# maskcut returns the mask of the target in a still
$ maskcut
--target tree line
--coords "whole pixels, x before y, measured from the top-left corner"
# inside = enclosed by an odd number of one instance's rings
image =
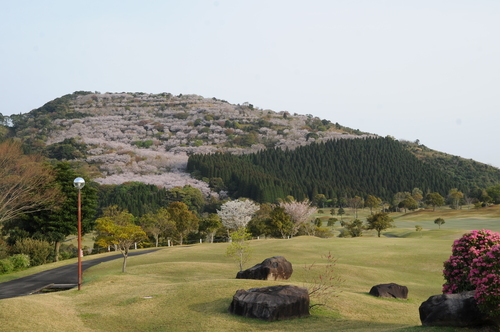
[[[187,169],[195,177],[208,180],[219,179],[231,197],[248,197],[258,202],[272,202],[290,195],[300,200],[307,198],[312,201],[317,194],[323,194],[329,199],[337,199],[348,196],[352,197],[356,195],[366,197],[369,193],[388,201],[395,193],[406,191],[419,187],[424,193],[435,192],[445,195],[450,188],[457,188],[464,192],[470,189],[465,181],[460,181],[452,178],[438,168],[420,161],[400,143],[390,138],[364,138],[362,139],[344,139],[315,143],[292,150],[268,149],[256,153],[244,155],[234,155],[226,153],[204,154],[194,154],[189,157]]]
[[[130,245],[131,238],[145,246],[161,246],[169,242],[177,244],[188,242],[227,240],[235,232],[242,228],[253,236],[285,238],[300,235],[332,236],[330,229],[339,219],[346,235],[359,236],[363,229],[374,229],[378,232],[390,222],[386,214],[396,209],[411,210],[425,206],[434,208],[447,204],[457,209],[464,205],[478,207],[500,202],[500,185],[493,186],[464,193],[457,188],[449,189],[445,195],[435,192],[427,192],[415,187],[409,192],[401,191],[386,199],[371,193],[364,195],[347,195],[330,199],[324,194],[315,194],[311,200],[304,196],[299,198],[289,195],[278,197],[273,202],[263,202],[241,197],[220,200],[203,194],[200,190],[189,185],[167,189],[132,181],[121,185],[100,185],[92,181],[79,163],[48,161],[38,156],[23,154],[22,144],[12,141],[0,142],[0,226],[2,234],[0,238],[0,262],[7,257],[28,253],[31,265],[42,264],[50,260],[65,259],[76,255],[76,250],[64,242],[77,233],[77,191],[73,186],[73,179],[81,176],[87,179],[86,184],[82,191],[83,233],[97,231],[96,247],[120,247],[120,239],[117,234],[129,234],[123,248]],[[329,207],[331,216],[326,227],[321,219],[312,219],[315,209]],[[227,189],[222,178],[206,179],[212,188],[221,192]],[[368,207],[373,217],[364,224],[358,219],[357,210]],[[354,220],[343,220],[347,209],[351,209]],[[291,152],[283,151],[281,157]],[[24,261],[17,256],[16,261]]]

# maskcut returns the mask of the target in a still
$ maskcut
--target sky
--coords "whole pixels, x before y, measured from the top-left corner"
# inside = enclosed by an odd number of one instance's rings
[[[215,97],[236,104],[248,102],[262,109],[312,115],[355,129],[379,135],[420,142],[429,148],[500,167],[497,129],[500,123],[500,0],[310,0],[306,1],[284,0],[144,0],[136,1],[94,0],[78,1],[56,0],[0,0],[0,112],[4,115],[26,113],[60,96],[78,91],[194,94],[209,98]]]

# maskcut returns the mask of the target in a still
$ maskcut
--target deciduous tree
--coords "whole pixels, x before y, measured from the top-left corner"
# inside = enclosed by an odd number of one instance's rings
[[[423,191],[418,188],[414,188],[412,191],[412,197],[417,203],[420,207],[420,204],[423,198]]]
[[[440,206],[444,205],[445,202],[444,199],[439,193],[435,192],[434,193],[430,193],[426,195],[425,199],[425,203],[429,205],[433,206],[433,211],[435,211],[436,206]]]
[[[155,246],[158,247],[159,243],[159,238],[161,235],[170,234],[174,233],[176,228],[175,223],[171,219],[167,209],[161,208],[155,213],[150,213],[143,215],[140,219],[140,223],[144,231],[155,239]]]
[[[269,222],[271,213],[273,209],[272,205],[268,203],[264,203],[260,205],[260,209],[256,212],[251,220],[247,225],[247,229],[249,233],[253,236],[257,237],[261,235],[271,235],[271,231],[268,226],[269,226]]]
[[[372,195],[368,195],[365,201],[365,207],[367,207],[370,209],[370,213],[373,214],[373,209],[375,209],[381,205],[382,201],[381,199],[377,197]]]
[[[448,196],[451,203],[452,208],[455,209],[459,209],[460,205],[460,202],[464,195],[463,194],[463,193],[456,188],[454,188],[450,190]]]
[[[337,214],[340,216],[342,222],[343,218],[342,216],[345,214],[345,211],[341,206],[338,210]]]
[[[362,235],[363,230],[365,229],[362,221],[358,219],[354,220],[349,222],[350,221],[341,221],[341,226],[345,228],[351,237],[361,237]]]
[[[294,225],[289,215],[286,213],[284,207],[276,206],[271,213],[270,218],[270,222],[271,226],[277,230],[280,234],[284,240],[287,236],[290,236],[293,230]]]
[[[314,200],[313,202],[316,206],[320,208],[324,208],[327,201],[327,200],[324,194],[317,194],[314,196]]]
[[[197,213],[201,213],[205,204],[205,200],[201,191],[200,190],[189,185],[185,185],[184,187],[176,187],[171,189],[167,191],[167,199],[171,201],[177,201],[185,203],[191,210]]]
[[[218,229],[222,228],[222,224],[219,217],[216,213],[212,213],[207,216],[201,219],[200,224],[200,232],[204,232],[208,235],[210,243],[213,243],[214,239],[214,236]]]
[[[489,197],[497,204],[500,203],[500,183],[499,185],[491,186],[487,188],[486,187],[486,192],[487,192]]]
[[[415,210],[418,208],[418,204],[415,199],[411,196],[408,196],[398,204],[398,208],[400,208],[404,209],[405,214],[406,212],[406,210]]]
[[[354,213],[355,218],[358,218],[358,210],[363,207],[364,203],[364,200],[360,197],[358,196],[354,196],[356,197],[348,198],[347,203]]]
[[[171,219],[175,224],[176,228],[176,232],[179,238],[180,245],[183,245],[183,240],[189,233],[194,231],[198,229],[199,221],[198,217],[191,211],[185,203],[181,202],[173,202],[169,204],[167,210]]]
[[[470,209],[470,206],[476,199],[468,195],[464,195],[464,201],[467,206],[467,209]]]
[[[384,212],[380,212],[375,214],[374,214],[367,217],[367,225],[366,229],[371,230],[376,230],[377,232],[378,237],[380,237],[381,231],[383,231],[389,228],[395,227],[393,219],[386,213]]]
[[[393,206],[398,207],[399,207],[399,203],[405,199],[406,198],[411,196],[412,195],[408,192],[398,192],[394,195],[393,200]]]
[[[106,247],[110,245],[115,245],[118,247],[124,258],[122,266],[122,272],[126,273],[126,263],[130,248],[133,244],[141,241],[147,238],[146,234],[141,227],[133,223],[134,219],[133,215],[124,210],[119,212],[117,215],[110,217],[103,217],[96,220],[96,230],[98,234],[96,241],[97,244],[103,247]]]
[[[247,233],[245,228],[241,227],[230,234],[231,242],[226,251],[226,255],[233,258],[238,264],[241,272],[244,265],[249,259],[252,251],[249,244],[246,239],[251,235]]]
[[[44,210],[49,210],[54,207],[61,197],[58,188],[54,186],[54,174],[52,170],[43,164],[43,157],[36,155],[25,155],[22,153],[21,144],[11,141],[0,142],[0,227],[7,221],[18,217],[22,215]]]
[[[301,226],[302,226],[308,221],[310,217],[316,210],[315,208],[311,206],[310,202],[306,198],[306,200],[299,202],[294,200],[287,202],[280,202],[279,206],[284,208],[285,213],[289,215],[293,223],[293,227],[291,233],[292,236],[296,234],[299,230]]]
[[[438,225],[439,227],[440,230],[440,226],[445,223],[445,220],[441,218],[436,218],[438,219],[435,219],[434,223]]]
[[[230,231],[235,231],[241,228],[245,228],[251,219],[255,212],[259,210],[259,206],[250,200],[236,200],[232,201],[229,201],[223,204],[220,210],[216,210],[219,216],[223,225]]]

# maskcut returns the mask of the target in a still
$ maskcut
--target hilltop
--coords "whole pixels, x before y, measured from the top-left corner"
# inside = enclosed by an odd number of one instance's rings
[[[50,158],[82,161],[88,164],[98,182],[102,184],[115,184],[136,180],[170,187],[186,181],[197,182],[183,172],[190,154],[199,153],[227,152],[237,154],[251,153],[268,148],[294,148],[315,142],[339,138],[358,138],[370,135],[316,117],[261,109],[250,104],[234,105],[216,98],[205,98],[195,95],[184,95],[132,93],[106,93],[76,92],[56,99],[26,114],[11,116],[12,128],[11,135],[23,139],[35,151],[44,151]],[[194,183],[199,186],[204,184]]]
[[[311,115],[293,114],[258,108],[248,102],[235,105],[216,98],[206,98],[196,95],[173,95],[169,93],[154,94],[140,93],[104,93],[79,91],[55,99],[28,113],[8,117],[9,132],[5,134],[5,127],[0,134],[23,139],[31,151],[41,152],[54,159],[76,161],[84,165],[99,184],[119,184],[130,181],[139,181],[169,188],[190,184],[201,189],[207,194],[210,190],[206,182],[194,179],[185,171],[189,156],[195,154],[210,154],[216,152],[226,152],[237,155],[247,154],[270,149],[292,150],[318,142],[345,139],[375,138],[379,136],[346,127]],[[500,182],[500,170],[494,167],[430,149],[416,142],[399,142],[423,162],[439,169],[458,182],[469,181],[472,187],[487,187]]]

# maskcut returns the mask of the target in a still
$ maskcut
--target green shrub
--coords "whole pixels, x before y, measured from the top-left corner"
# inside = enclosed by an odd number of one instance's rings
[[[151,140],[147,140],[145,141],[133,141],[132,144],[140,148],[148,148],[152,146],[153,145],[153,141]]]
[[[0,237],[0,259],[3,259],[8,257],[8,246],[6,242],[2,239]]]
[[[72,256],[70,252],[60,252],[59,255],[59,260],[66,260],[72,258]]]
[[[177,119],[181,119],[184,120],[188,118],[189,116],[189,114],[184,112],[180,112],[173,115],[173,117]]]
[[[327,224],[328,227],[333,227],[338,220],[337,218],[329,218]]]
[[[315,236],[322,238],[330,238],[334,236],[334,235],[330,229],[329,228],[321,227],[317,227],[316,229]]]
[[[28,255],[24,254],[17,254],[9,257],[9,259],[13,265],[13,266],[15,270],[19,270],[24,269],[30,266],[30,258]]]
[[[0,260],[0,274],[4,274],[12,272],[14,269],[14,267],[11,261],[7,258],[8,259],[4,259]]]
[[[46,263],[48,258],[52,253],[52,246],[48,242],[40,240],[30,238],[26,238],[17,241],[14,245],[11,250],[12,254],[27,254],[30,258],[30,266],[36,266],[41,265]]]
[[[77,257],[77,247],[72,244],[63,244],[65,243],[61,244],[59,251],[59,258],[60,260],[64,260],[72,258]]]

